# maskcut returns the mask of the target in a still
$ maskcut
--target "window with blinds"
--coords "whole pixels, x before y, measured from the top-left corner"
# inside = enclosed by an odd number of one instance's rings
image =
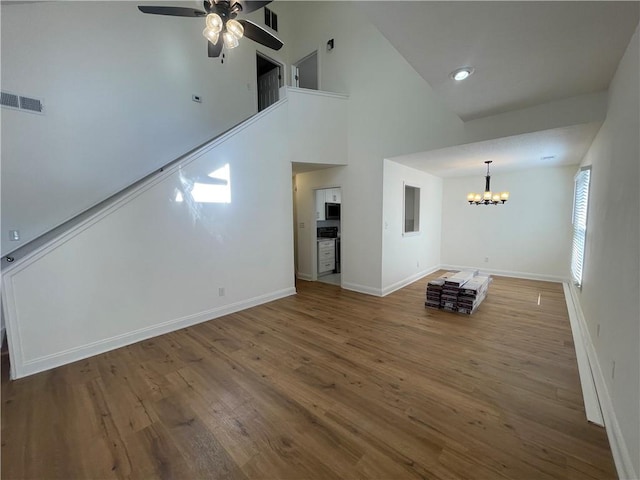
[[[586,236],[587,216],[591,167],[581,168],[575,177],[575,184],[573,214],[573,238],[571,268],[572,277],[575,284],[580,287],[582,286],[582,279]]]

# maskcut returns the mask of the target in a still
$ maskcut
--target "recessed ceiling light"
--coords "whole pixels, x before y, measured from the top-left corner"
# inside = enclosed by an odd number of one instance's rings
[[[474,68],[472,67],[463,67],[454,71],[450,74],[451,78],[457,81],[461,81],[467,78],[474,72]]]

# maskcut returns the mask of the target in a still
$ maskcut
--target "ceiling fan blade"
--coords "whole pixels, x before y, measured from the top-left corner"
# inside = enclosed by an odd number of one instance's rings
[[[241,18],[239,21],[244,28],[244,36],[271,49],[278,50],[284,45],[282,41],[275,36],[258,25],[250,21]]]
[[[252,12],[257,10],[261,8],[270,3],[272,0],[263,1],[257,0],[235,0],[237,1],[232,3],[239,3],[242,7],[242,13],[244,14]]]
[[[149,14],[166,15],[172,16],[191,17],[201,17],[206,15],[206,12],[192,8],[180,7],[156,6],[138,6],[138,8],[141,12]]]
[[[213,58],[219,57],[223,47],[223,42],[221,38],[220,38],[216,44],[214,44],[209,41],[207,42],[208,44],[208,57]]]

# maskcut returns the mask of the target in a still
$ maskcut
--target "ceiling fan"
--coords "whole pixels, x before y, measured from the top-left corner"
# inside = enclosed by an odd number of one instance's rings
[[[204,11],[192,8],[184,7],[156,6],[137,6],[142,13],[196,18],[205,17],[206,26],[203,33],[208,42],[208,57],[219,57],[224,45],[229,50],[239,45],[239,39],[244,36],[271,49],[278,50],[283,46],[283,42],[274,35],[251,21],[244,19],[235,20],[239,13],[250,13],[272,2],[271,1],[231,0],[204,0],[203,5]]]

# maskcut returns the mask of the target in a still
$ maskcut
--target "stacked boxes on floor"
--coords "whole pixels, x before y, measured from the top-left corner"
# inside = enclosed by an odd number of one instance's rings
[[[445,280],[442,293],[441,302],[441,309],[448,311],[457,312],[459,291],[462,285],[463,285],[473,278],[478,272],[476,271],[462,271],[457,273],[453,276]]]
[[[448,272],[437,279],[428,282],[425,306],[431,308],[442,309],[446,311],[470,314],[474,312],[486,296],[488,287],[491,280],[489,276],[478,276],[478,270],[474,271]]]
[[[439,309],[440,307],[442,290],[446,279],[451,277],[455,275],[455,272],[447,272],[438,278],[434,280],[429,281],[427,286],[425,307],[434,308]]]
[[[457,312],[469,315],[473,313],[484,299],[486,296],[491,279],[489,276],[476,276],[464,284],[460,289],[458,297]]]

